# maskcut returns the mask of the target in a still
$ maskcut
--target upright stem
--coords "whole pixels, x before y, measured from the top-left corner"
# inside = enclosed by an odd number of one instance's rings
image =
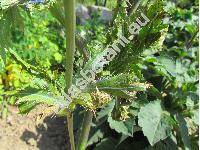
[[[75,32],[76,22],[75,5],[75,0],[63,0],[64,4],[65,16],[65,21],[66,39],[66,65],[65,63],[66,71],[65,75],[66,79],[66,91],[68,94],[68,89],[70,88],[72,84],[73,70],[74,57],[75,47]],[[67,117],[68,129],[70,140],[71,146],[71,150],[75,150],[74,136],[73,129],[73,116],[72,114],[68,114]]]
[[[92,112],[89,110],[84,112],[84,117],[82,125],[79,131],[80,131],[80,133],[78,139],[78,143],[76,148],[78,148],[75,150],[85,150],[87,146],[87,143],[89,135],[91,125],[93,116],[93,112]],[[84,48],[81,49],[84,57],[84,60],[87,61],[89,60],[89,55],[88,51]],[[78,43],[78,41],[75,42],[78,44],[82,44],[83,43]]]
[[[72,115],[67,115],[67,121],[68,129],[70,140],[71,150],[75,150],[74,134],[73,129],[73,115],[71,114]]]
[[[88,111],[86,112],[85,113],[85,114],[83,122],[81,129],[81,130],[78,141],[77,150],[85,150],[86,148],[89,135],[91,125],[93,116],[93,112],[89,111]]]
[[[99,4],[99,0],[95,0],[95,5],[98,6]]]
[[[70,88],[72,84],[73,68],[74,59],[75,45],[75,28],[76,24],[75,11],[75,0],[64,0],[65,14],[65,19],[66,37],[66,65],[65,63],[66,69],[66,88],[68,89]]]
[[[106,7],[107,1],[108,0],[104,0],[104,2],[103,6]]]

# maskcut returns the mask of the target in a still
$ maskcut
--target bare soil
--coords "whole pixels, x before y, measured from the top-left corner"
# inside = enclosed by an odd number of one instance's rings
[[[10,106],[9,108],[9,112],[10,112],[7,118],[8,119],[0,119],[0,150],[69,150],[69,140],[68,140],[66,127],[67,127],[66,123],[66,119],[61,117],[57,117],[51,114],[49,116],[49,114],[45,116],[42,112],[45,108],[47,106],[40,106],[31,112],[27,115],[24,116],[20,115],[18,109],[15,107]]]

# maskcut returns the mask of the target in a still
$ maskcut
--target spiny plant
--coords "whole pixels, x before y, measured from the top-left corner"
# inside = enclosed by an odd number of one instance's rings
[[[99,149],[105,147],[108,149],[121,149],[126,144],[127,140],[136,133],[142,131],[147,138],[150,144],[148,148],[159,149],[174,149],[173,144],[170,145],[171,139],[178,139],[174,141],[179,145],[187,149],[191,149],[190,141],[186,125],[186,122],[180,109],[176,110],[166,106],[166,97],[165,92],[167,91],[168,83],[166,79],[166,86],[164,91],[160,90],[152,80],[146,80],[145,75],[152,75],[143,68],[149,67],[149,70],[153,69],[152,64],[156,66],[154,71],[158,72],[165,77],[171,77],[167,72],[171,72],[167,65],[172,62],[161,56],[157,63],[153,55],[162,49],[163,42],[169,26],[163,23],[163,19],[167,15],[164,9],[164,2],[161,0],[155,0],[147,3],[144,1],[139,1],[131,6],[126,1],[118,0],[107,35],[103,36],[106,42],[97,42],[100,44],[96,49],[90,50],[91,46],[83,48],[79,47],[75,39],[79,40],[79,36],[75,35],[75,0],[54,1],[44,2],[44,5],[37,5],[36,1],[1,1],[1,14],[0,37],[6,37],[1,39],[1,56],[2,64],[5,64],[7,52],[22,68],[32,75],[30,84],[28,84],[21,90],[10,93],[20,99],[17,102],[21,113],[26,114],[40,104],[44,103],[58,107],[56,113],[62,115],[67,116],[68,129],[70,138],[71,149],[83,150],[92,145]],[[16,51],[12,49],[10,37],[13,27],[17,26],[23,29],[23,19],[19,12],[25,11],[30,14],[30,9],[26,10],[27,4],[32,9],[39,7],[47,7],[50,12],[65,29],[66,43],[65,66],[65,73],[58,76],[53,72],[32,65],[28,63],[19,56]],[[80,73],[74,69],[75,43],[80,52],[84,57],[85,64],[79,70],[88,70],[92,69],[92,65],[96,63],[98,58],[105,54],[105,48],[112,44],[114,41],[119,39],[118,35],[123,35],[129,37],[128,27],[140,16],[142,11],[150,20],[146,26],[142,27],[139,33],[125,46],[118,46],[121,50],[111,63],[105,66],[101,72],[96,75],[96,82],[90,84],[78,94],[71,97],[72,101],[67,101],[68,97],[66,97],[69,88],[76,85],[76,80],[80,77]],[[106,135],[106,131],[111,132],[105,128],[108,123],[111,129],[116,130],[118,138],[114,139],[112,135]],[[73,131],[77,129],[77,125],[73,124],[74,118],[82,121],[82,125],[77,134],[77,139]],[[80,115],[75,115],[78,111],[77,106],[82,106],[84,112],[84,117]],[[7,89],[5,89],[4,98],[9,96]],[[181,107],[175,100],[174,106]],[[164,66],[157,64],[164,61]],[[14,16],[13,11],[17,12]],[[89,54],[86,48],[89,48]],[[190,116],[195,116],[191,113]]]

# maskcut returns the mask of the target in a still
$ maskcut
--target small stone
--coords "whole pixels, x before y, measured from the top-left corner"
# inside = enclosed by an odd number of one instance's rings
[[[112,20],[113,16],[113,11],[105,7],[97,6],[88,6],[90,16],[94,13],[99,13],[100,14],[99,21],[103,22],[104,23],[108,23]]]
[[[9,124],[11,127],[14,123],[13,122],[13,117],[12,116],[8,116],[6,121],[8,125]]]
[[[31,138],[26,142],[30,145],[33,146],[37,146],[37,142],[33,139],[35,138]]]
[[[76,11],[77,23],[83,25],[85,25],[88,19],[90,19],[89,11],[88,8],[83,5],[79,4],[76,6]]]

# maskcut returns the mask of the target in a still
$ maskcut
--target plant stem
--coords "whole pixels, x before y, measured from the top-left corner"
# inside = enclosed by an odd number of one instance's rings
[[[65,19],[66,37],[66,46],[67,44],[66,51],[66,65],[65,63],[66,69],[66,88],[68,89],[70,88],[72,84],[73,68],[74,59],[75,45],[75,28],[76,24],[75,17],[75,0],[64,0],[65,14]]]
[[[108,0],[104,0],[104,2],[103,6],[106,7],[107,1]]]
[[[97,0],[95,0],[95,5],[98,6],[99,5],[99,1]]]
[[[192,45],[192,43],[195,38],[198,34],[199,32],[199,28],[189,41],[186,45],[186,50],[189,50]]]
[[[86,148],[89,135],[91,125],[93,116],[93,112],[89,111],[88,111],[86,112],[85,113],[85,114],[81,130],[78,141],[77,150],[85,150]]]
[[[67,115],[67,121],[68,129],[70,140],[71,150],[75,150],[74,134],[73,129],[73,115],[71,114],[72,115]]]
[[[68,94],[68,89],[70,88],[72,84],[73,70],[74,57],[75,49],[75,32],[76,22],[75,5],[75,0],[63,0],[65,13],[65,21],[66,39],[66,65],[65,63],[66,71],[65,75],[66,81],[66,91]],[[75,146],[73,128],[73,116],[70,112],[68,115],[67,113],[67,119],[69,136],[70,138],[71,150],[75,150]]]
[[[89,134],[92,121],[93,115],[94,114],[90,111],[85,111],[84,113],[84,117],[82,125],[82,128],[78,131],[80,131],[78,142],[77,150],[85,150],[85,147],[86,149]],[[89,60],[89,54],[87,50],[88,49],[85,49],[83,45],[85,45],[81,42],[76,40],[76,44],[78,48],[79,47],[83,54],[84,58],[84,60],[85,62]]]

